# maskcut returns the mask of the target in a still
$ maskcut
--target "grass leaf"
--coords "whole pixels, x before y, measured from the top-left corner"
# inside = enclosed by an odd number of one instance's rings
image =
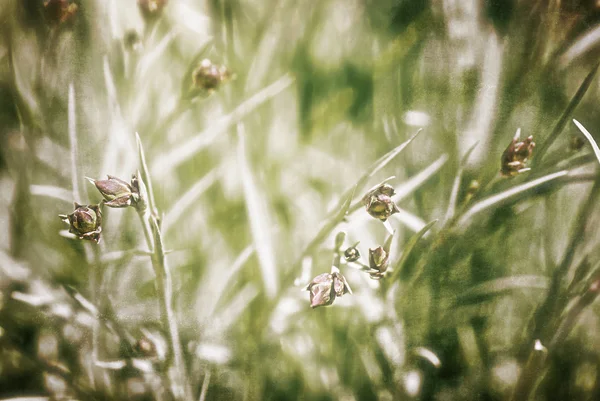
[[[566,170],[562,170],[525,183],[514,187],[495,195],[486,198],[473,205],[470,209],[468,209],[460,219],[457,226],[465,228],[474,216],[492,207],[495,207],[507,203],[514,197],[558,178],[566,176],[569,172]]]
[[[591,84],[600,65],[600,63],[595,65],[593,69],[588,74],[569,103],[552,131],[549,135],[538,147],[533,158],[534,166],[538,164],[542,159],[545,153],[565,127],[569,118],[581,101]]]
[[[220,118],[211,126],[205,130],[195,135],[184,143],[172,149],[165,154],[156,158],[152,171],[158,175],[165,176],[174,168],[191,158],[215,140],[220,135],[239,122],[257,108],[283,91],[291,85],[295,80],[287,74],[258,92],[243,102],[230,113]]]
[[[400,259],[396,264],[390,278],[390,282],[394,282],[398,279],[401,272],[404,268],[406,263],[414,248],[421,238],[436,224],[438,220],[437,219],[432,221],[427,224],[418,232],[411,237],[406,244],[403,251],[402,255]]]
[[[245,143],[245,133],[242,123],[238,127],[238,160],[246,207],[255,248],[258,257],[265,290],[268,297],[272,298],[276,295],[278,288],[278,276],[272,242],[270,226],[270,214],[267,207],[267,202],[260,193],[262,193],[257,186],[247,156],[247,151]]]
[[[478,144],[478,141],[467,150],[460,163],[453,185],[451,193],[445,218],[445,222],[449,221],[454,217],[455,213],[459,190],[463,172],[465,166],[468,161],[469,157]]]
[[[585,128],[585,127],[575,119],[572,120],[575,124],[584,135],[586,138],[590,143],[593,149],[595,155],[599,163],[600,163],[600,150],[596,142],[592,136]]]
[[[548,279],[544,276],[532,275],[516,275],[487,281],[470,288],[463,293],[456,297],[455,305],[462,306],[475,303],[479,303],[490,298],[503,295],[509,292],[522,289],[523,290],[537,289],[544,290],[548,289],[549,285]]]

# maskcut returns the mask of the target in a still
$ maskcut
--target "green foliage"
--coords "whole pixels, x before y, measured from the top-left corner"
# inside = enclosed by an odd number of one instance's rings
[[[108,400],[186,399],[225,400],[397,400],[600,399],[599,249],[598,172],[598,14],[584,2],[474,2],[386,0],[262,1],[67,0],[35,1],[6,0],[0,10],[0,350],[0,399],[24,396]],[[57,216],[73,213],[73,204],[98,205],[104,197],[84,177],[102,178],[109,174],[119,182],[118,209],[103,207],[100,244],[79,240]],[[536,142],[527,170],[509,178],[500,175],[502,154],[518,129]],[[353,294],[343,285],[331,305],[310,309],[309,292],[300,291],[315,277],[329,272],[342,274]],[[367,213],[363,196],[381,186],[397,207],[384,224]],[[375,274],[365,257],[383,244],[386,267]],[[318,288],[320,297],[345,282],[334,275]],[[342,259],[343,250],[354,244],[362,257],[349,261]],[[205,80],[193,79],[201,63]]]

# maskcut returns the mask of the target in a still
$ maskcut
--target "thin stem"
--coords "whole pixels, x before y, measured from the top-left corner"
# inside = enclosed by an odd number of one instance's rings
[[[161,319],[167,335],[168,348],[165,364],[168,370],[172,365],[173,371],[166,374],[169,378],[173,395],[176,400],[183,400],[190,399],[190,393],[180,340],[179,333],[172,302],[172,280],[166,258],[162,234],[156,217],[147,209],[137,211],[141,220],[148,247],[152,250],[151,258],[156,277],[156,285],[159,296]]]

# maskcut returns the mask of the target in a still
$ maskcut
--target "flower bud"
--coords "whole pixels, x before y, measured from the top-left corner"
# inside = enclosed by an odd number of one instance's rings
[[[369,267],[374,271],[370,274],[372,279],[378,279],[382,278],[384,273],[386,272],[389,265],[389,253],[380,246],[373,249],[369,249]]]
[[[77,12],[78,8],[77,4],[69,0],[44,0],[43,4],[44,8],[44,13],[49,23],[57,25],[65,23],[71,20]]]
[[[394,189],[389,184],[383,184],[366,194],[363,199],[367,212],[373,217],[385,222],[392,214],[399,212],[399,210],[391,198],[395,193]]]
[[[99,242],[102,229],[101,224],[101,211],[98,205],[80,205],[75,202],[75,211],[69,215],[58,215],[62,220],[70,225],[69,232],[76,235],[80,239],[91,240],[97,243]]]
[[[192,77],[194,89],[210,93],[218,89],[221,84],[231,78],[231,74],[225,66],[213,64],[210,59],[204,59],[193,72]]]
[[[358,250],[355,246],[354,246],[347,248],[344,252],[344,257],[347,262],[353,262],[357,261],[360,257],[360,254]]]
[[[352,293],[352,292],[345,278],[338,272],[332,273],[324,273],[316,276],[306,288],[306,290],[310,291],[310,296],[311,308],[315,308],[321,306],[327,306],[332,304],[336,297],[340,297],[347,293]]]
[[[95,185],[106,201],[104,205],[115,208],[121,208],[130,206],[138,201],[138,193],[134,190],[130,184],[116,177],[108,175],[106,180],[98,180],[88,179]]]
[[[157,355],[156,345],[153,341],[148,338],[144,336],[137,341],[135,345],[135,351],[144,356],[145,357],[153,357]]]
[[[536,143],[533,140],[533,136],[527,137],[524,141],[520,141],[519,137],[520,135],[520,129],[502,155],[501,162],[501,174],[505,176],[513,176],[527,170],[526,168],[526,163],[531,156]]]
[[[138,6],[143,17],[148,20],[152,20],[158,18],[162,14],[163,10],[167,4],[169,0],[138,0]]]

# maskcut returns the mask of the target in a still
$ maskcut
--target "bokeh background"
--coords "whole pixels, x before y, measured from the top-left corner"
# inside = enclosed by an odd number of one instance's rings
[[[591,145],[571,121],[574,117],[596,137],[599,130],[597,62],[600,51],[600,6],[593,0],[87,0],[1,0],[0,9],[0,398],[130,400],[170,399],[160,368],[166,334],[160,320],[154,274],[139,221],[133,209],[105,209],[101,245],[70,238],[57,215],[73,212],[73,202],[97,204],[102,197],[84,177],[100,178],[110,174],[127,180],[140,167],[134,132],[139,132],[149,166],[173,278],[174,305],[193,400],[509,400],[600,400],[600,327],[598,302],[599,225],[597,162]],[[365,264],[369,249],[383,244],[389,232],[357,205],[368,189],[390,176],[400,211],[388,220],[394,231],[389,272],[380,282],[342,262],[341,269],[354,293],[336,299],[332,306],[311,309],[305,287],[314,276],[330,270],[336,233],[346,231],[345,248],[357,242]],[[518,129],[537,143],[528,171],[513,177],[499,176],[501,155]],[[192,72],[205,57],[232,72],[213,92],[193,87]],[[421,133],[398,154],[381,164],[376,160],[406,142],[421,127]]]

